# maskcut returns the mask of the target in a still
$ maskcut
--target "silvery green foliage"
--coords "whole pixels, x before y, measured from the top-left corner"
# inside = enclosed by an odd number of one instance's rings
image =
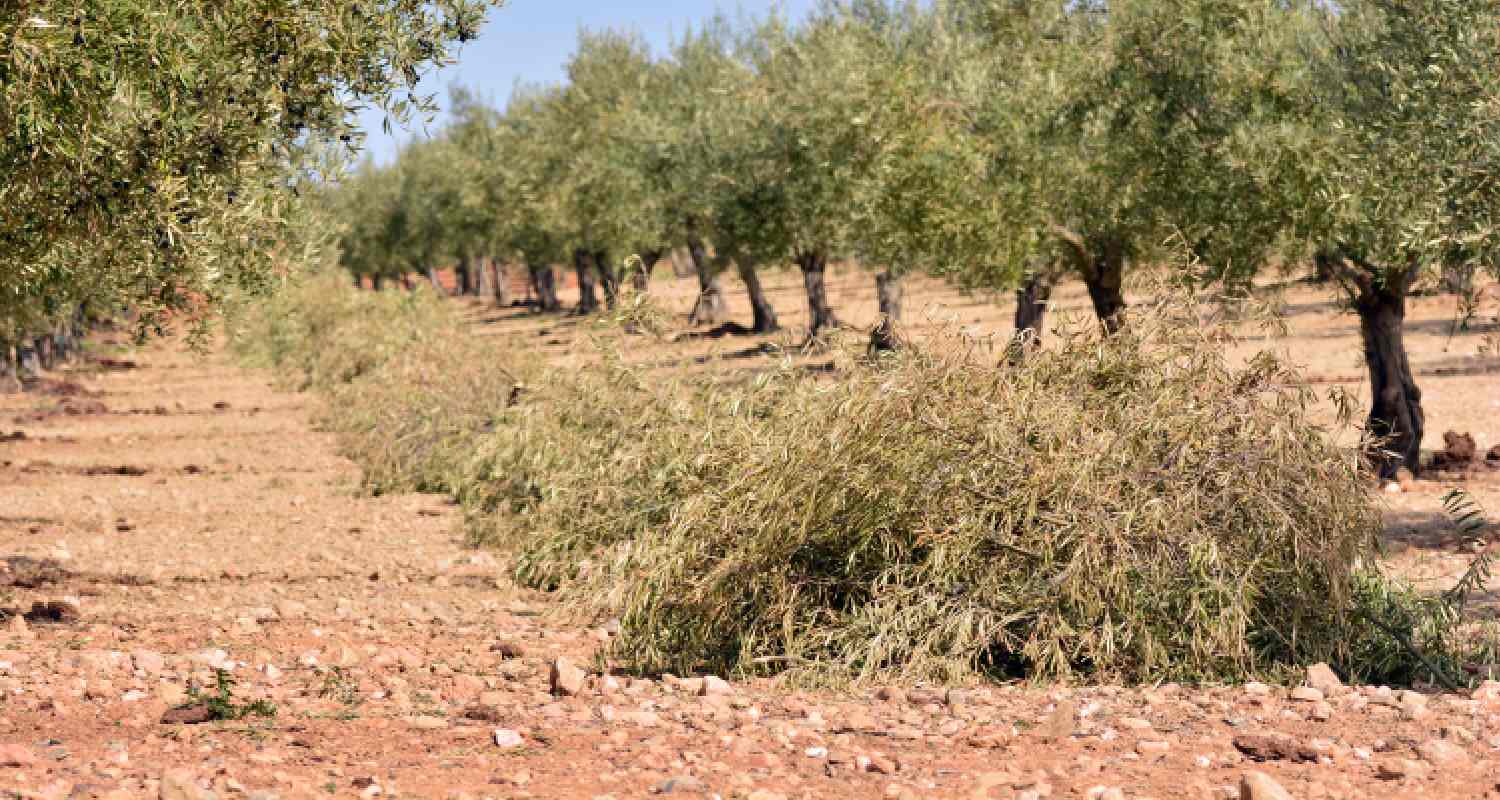
[[[86,301],[101,306],[130,304],[148,326],[168,312],[200,317],[237,292],[265,289],[281,266],[299,257],[311,233],[295,224],[304,210],[295,188],[332,168],[324,142],[353,142],[352,113],[358,105],[373,104],[401,118],[428,105],[411,93],[422,73],[448,59],[456,44],[476,36],[489,0],[364,0],[177,2],[158,0],[69,0],[43,4],[9,4],[0,10],[0,30],[8,44],[0,54],[0,118],[8,122],[0,145],[0,325],[18,328]]]

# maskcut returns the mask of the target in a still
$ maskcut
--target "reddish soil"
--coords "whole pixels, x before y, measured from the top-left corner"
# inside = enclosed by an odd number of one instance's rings
[[[1251,772],[1265,773],[1294,798],[1500,798],[1500,690],[1458,695],[1325,686],[1327,695],[1262,686],[1057,689],[1005,686],[806,693],[764,682],[727,684],[675,679],[603,678],[594,657],[610,630],[581,627],[551,613],[547,597],[512,586],[495,556],[461,547],[456,509],[431,496],[358,497],[355,470],[308,421],[315,398],[280,393],[220,355],[200,359],[168,342],[132,354],[136,368],[79,375],[108,413],[58,413],[56,398],[14,394],[0,398],[0,558],[0,773],[0,787],[19,797],[271,798],[352,797],[637,798],[659,793],[728,798],[1236,798]],[[1421,480],[1391,499],[1389,539],[1402,551],[1391,563],[1438,585],[1467,563],[1466,542],[1448,541],[1435,515],[1444,484]],[[195,687],[211,692],[217,667],[234,678],[231,705],[274,704],[275,716],[203,721],[204,707],[180,710]],[[571,341],[576,325],[475,306],[476,329],[537,344],[538,327]],[[670,360],[756,346],[707,340],[642,350],[639,356]],[[589,671],[575,695],[553,695],[549,672],[560,655]],[[786,322],[796,323],[790,275],[772,285]],[[866,276],[849,275],[833,283],[835,303],[864,287]],[[1482,407],[1486,378],[1466,376],[1442,386],[1463,386]],[[1475,432],[1482,453],[1500,431],[1460,422],[1449,427]],[[933,289],[910,292],[907,308],[950,298]],[[1274,797],[1255,777],[1245,797]],[[1315,357],[1356,369],[1348,354]],[[1451,402],[1430,392],[1440,413]]]

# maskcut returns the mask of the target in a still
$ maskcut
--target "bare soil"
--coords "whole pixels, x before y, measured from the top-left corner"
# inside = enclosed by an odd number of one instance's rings
[[[19,797],[355,797],[633,798],[661,794],[754,798],[1237,798],[1247,774],[1262,771],[1296,798],[1500,797],[1500,690],[1461,695],[1327,687],[1326,697],[1274,687],[937,687],[808,694],[761,682],[721,685],[696,678],[601,676],[596,654],[611,633],[551,615],[547,596],[515,588],[493,555],[462,548],[456,510],[435,496],[358,496],[357,472],[309,422],[316,398],[283,393],[220,353],[201,358],[168,341],[131,354],[131,366],[57,375],[87,392],[0,396],[0,786]],[[1466,565],[1475,543],[1455,540],[1439,512],[1443,482],[1419,481],[1386,498],[1393,567],[1440,587]],[[1316,291],[1289,290],[1293,351],[1318,376],[1360,384],[1356,328]],[[1482,451],[1500,441],[1500,395],[1490,374],[1422,378],[1436,448],[1446,427],[1471,433]],[[799,333],[643,342],[632,357],[667,362],[741,354],[749,369],[763,359],[789,357],[817,365],[825,356],[792,351]],[[473,304],[475,334],[569,356],[588,323]],[[912,333],[956,315],[958,323],[1006,332],[1009,308],[925,282],[907,289]],[[1444,337],[1441,300],[1415,302],[1410,343],[1417,366],[1481,363],[1480,334]],[[839,316],[857,326],[874,323],[873,279],[860,273],[835,273],[828,288]],[[265,700],[275,715],[218,720],[190,692],[212,693],[219,669],[233,678],[230,713]],[[767,275],[783,324],[795,327],[805,315],[795,275]],[[562,656],[589,673],[575,694],[553,694],[550,672]],[[685,312],[692,300],[688,281],[657,281],[667,307]],[[1493,476],[1467,478],[1490,509],[1500,510]],[[1081,289],[1060,292],[1063,307],[1083,313]],[[741,297],[729,286],[734,318],[749,319]]]

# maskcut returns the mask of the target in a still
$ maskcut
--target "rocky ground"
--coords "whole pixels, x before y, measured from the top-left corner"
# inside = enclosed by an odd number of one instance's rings
[[[601,676],[595,654],[611,631],[574,626],[550,616],[546,597],[512,587],[491,555],[461,548],[454,510],[433,496],[359,497],[353,490],[357,473],[309,423],[312,398],[277,392],[221,355],[202,359],[164,343],[40,394],[0,396],[0,648],[0,782],[11,796],[57,798],[360,797],[631,798],[660,794],[752,798],[1500,798],[1500,686],[1461,696],[1347,687],[1315,670],[1304,688],[940,688],[817,694],[696,677]]]

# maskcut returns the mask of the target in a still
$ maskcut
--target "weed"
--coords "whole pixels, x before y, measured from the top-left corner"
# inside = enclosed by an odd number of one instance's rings
[[[264,698],[250,703],[239,704],[234,701],[233,692],[235,680],[227,670],[215,669],[215,685],[211,694],[203,694],[197,686],[190,687],[188,694],[188,705],[202,704],[206,706],[211,720],[238,720],[250,717],[259,717],[270,718],[276,716],[277,708]]]
[[[335,666],[325,673],[323,683],[318,692],[319,697],[329,699],[351,708],[359,706],[363,703],[363,698],[359,693],[357,681],[342,668]]]

